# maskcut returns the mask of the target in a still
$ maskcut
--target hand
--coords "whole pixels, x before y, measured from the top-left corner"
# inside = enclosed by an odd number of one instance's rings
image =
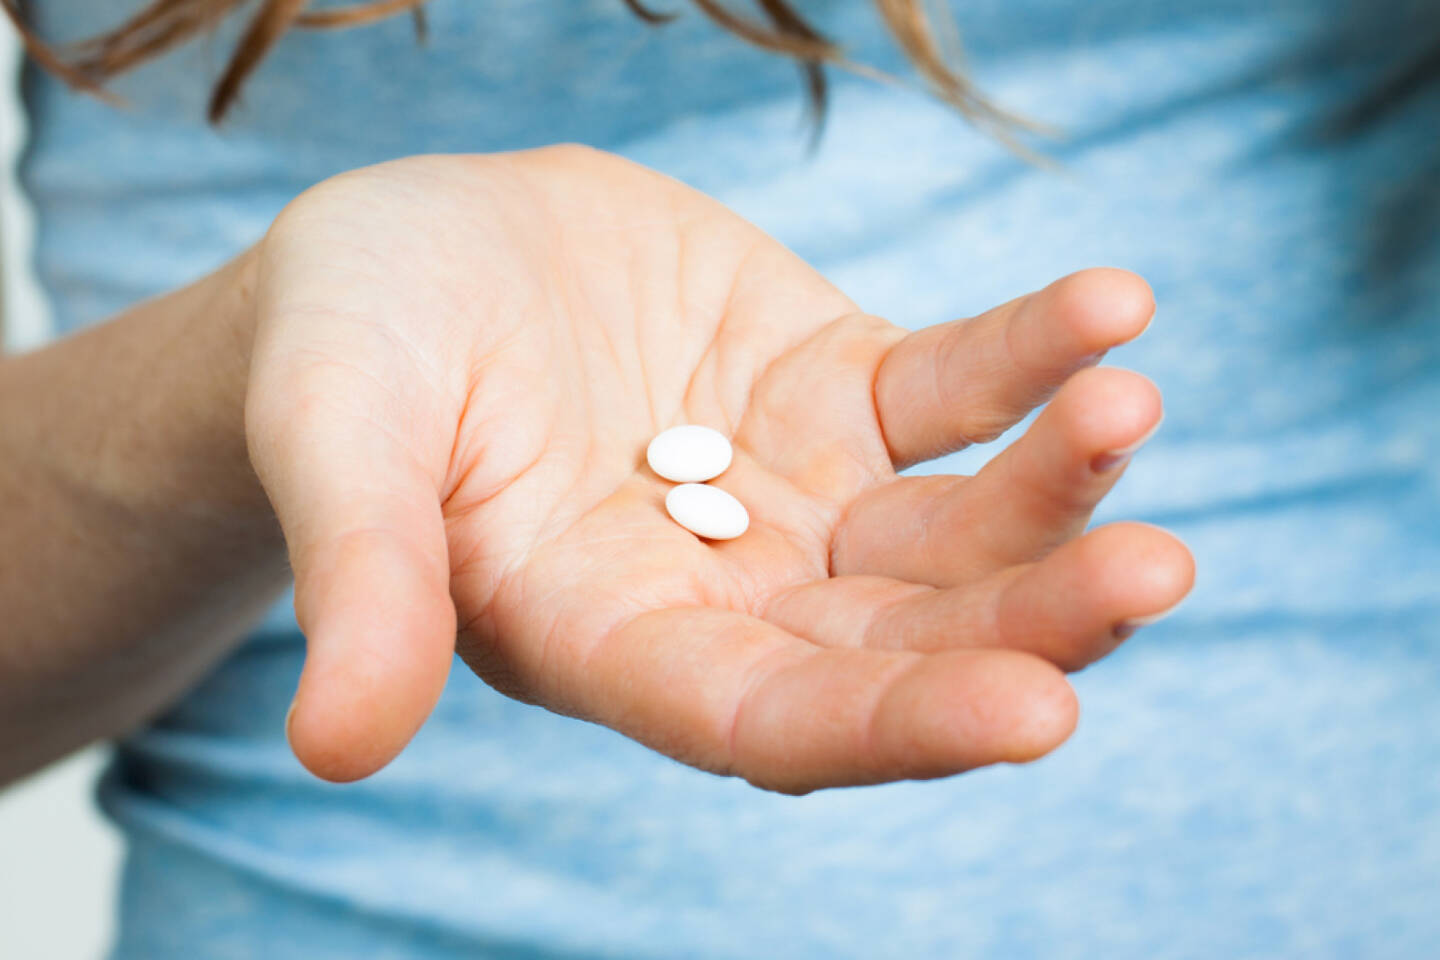
[[[296,579],[296,608],[309,648],[288,731],[299,760],[323,778],[358,779],[386,764],[417,730],[441,693],[453,650],[503,694],[608,726],[691,765],[783,791],[946,775],[989,763],[1033,759],[1064,741],[1076,721],[1076,702],[1062,674],[1108,652],[1131,622],[1174,606],[1190,587],[1188,551],[1165,532],[1128,523],[1079,534],[1124,465],[1109,454],[1136,446],[1161,418],[1158,391],[1134,373],[1085,369],[1106,349],[1140,333],[1154,306],[1143,281],[1116,270],[1085,271],[978,318],[911,334],[864,313],[795,256],[712,200],[635,164],[579,147],[504,155],[413,158],[344,175],[303,194],[278,220],[260,250],[257,337],[246,411],[251,458],[284,527]],[[751,529],[736,541],[704,543],[669,520],[661,501],[670,485],[648,472],[643,448],[659,430],[683,422],[712,425],[734,438],[735,462],[717,481],[750,509]],[[895,469],[998,434],[1065,383],[1026,435],[975,477],[896,478]]]

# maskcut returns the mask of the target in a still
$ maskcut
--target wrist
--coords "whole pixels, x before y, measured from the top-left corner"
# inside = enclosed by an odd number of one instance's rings
[[[161,506],[162,499],[244,525],[261,524],[267,533],[275,526],[270,504],[251,464],[246,442],[244,410],[256,324],[255,296],[258,255],[253,247],[204,279],[174,295],[178,301],[146,318],[154,327],[138,340],[156,345],[149,363],[160,381],[156,390],[136,390],[142,401],[117,427],[112,467],[116,479],[141,478],[124,499],[143,510]],[[145,476],[143,459],[168,464],[164,477]]]

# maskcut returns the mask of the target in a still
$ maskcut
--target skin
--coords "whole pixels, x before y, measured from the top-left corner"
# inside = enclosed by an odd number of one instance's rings
[[[113,457],[124,487],[185,516],[151,528],[120,511],[87,513],[85,528],[106,543],[112,513],[158,537],[146,554],[168,559],[168,586],[116,634],[83,599],[61,615],[44,589],[78,563],[115,599],[138,578],[119,565],[54,547],[43,562],[2,578],[6,610],[20,609],[20,636],[45,637],[63,616],[71,642],[42,658],[2,639],[5,728],[51,730],[49,755],[142,718],[231,645],[249,611],[273,595],[282,530],[308,655],[287,728],[296,756],[320,777],[348,781],[377,771],[411,739],[440,696],[455,650],[480,677],[507,695],[609,726],[683,762],[784,792],[939,775],[1042,756],[1070,735],[1078,707],[1063,674],[1103,656],[1138,622],[1175,606],[1193,581],[1191,556],[1169,533],[1132,523],[1083,532],[1091,511],[1162,416],[1157,389],[1135,373],[1091,367],[1104,351],[1141,333],[1154,309],[1145,283],[1121,270],[1087,270],[981,316],[911,334],[858,308],[790,252],[710,199],[632,163],[568,146],[508,155],[412,158],[339,176],[297,198],[254,251],[188,295],[141,308],[115,343],[155,345],[155,313],[191,317],[207,301],[228,335],[197,338],[232,374],[176,386],[153,374],[88,405],[106,423],[180,403],[201,422],[140,454],[120,441]],[[644,466],[644,447],[659,430],[684,421],[712,425],[734,438],[735,462],[716,482],[748,506],[752,528],[733,542],[702,542],[669,520],[661,503],[668,486]],[[47,696],[18,695],[61,680],[81,691],[140,647],[150,659],[151,692],[97,719],[108,699],[62,720]],[[898,478],[896,469],[998,434],[1058,391],[1028,432],[975,477]],[[62,408],[79,384],[109,383],[96,367],[59,385],[34,373],[77,369],[74,342],[10,363],[0,392],[23,381]],[[220,505],[178,512],[174,500],[196,495],[167,468],[194,462]],[[43,441],[59,475],[84,477],[87,445],[54,438]],[[88,489],[46,501],[36,525],[71,516]],[[213,560],[219,529],[229,529],[234,555]]]

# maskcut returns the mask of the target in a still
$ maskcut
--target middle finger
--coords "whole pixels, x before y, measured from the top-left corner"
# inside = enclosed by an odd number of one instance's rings
[[[1158,388],[1137,373],[1101,367],[1076,373],[1025,434],[971,478],[944,476],[902,478],[864,493],[848,507],[832,543],[831,570],[835,575],[868,574],[945,587],[967,582],[1015,564],[1034,560],[1082,532],[1094,508],[1122,474],[1129,455],[1156,430],[1163,412]]]

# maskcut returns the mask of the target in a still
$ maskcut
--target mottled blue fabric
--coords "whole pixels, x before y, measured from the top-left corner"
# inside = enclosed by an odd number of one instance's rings
[[[809,156],[794,66],[749,49],[692,13],[657,31],[634,22],[617,0],[431,0],[429,44],[418,46],[404,17],[358,31],[286,36],[219,133],[203,125],[203,99],[235,28],[125,77],[123,111],[72,94],[32,71],[25,90],[35,133],[21,173],[40,220],[36,266],[67,329],[201,274],[255,240],[285,202],[310,183],[353,166],[424,151],[492,151],[574,139],[622,153],[711,192],[817,264],[868,309],[915,327],[975,312],[1085,265],[1117,264],[1147,276],[1161,305],[1150,333],[1109,360],[1145,371],[1166,391],[1169,418],[1101,513],[1167,524],[1193,546],[1201,576],[1188,605],[1076,679],[1086,710],[1076,737],[1050,759],[940,781],[782,797],[692,771],[601,729],[505,700],[457,668],[435,716],[400,760],[375,778],[342,788],[308,778],[285,748],[281,721],[301,665],[302,643],[286,606],[177,708],[120,745],[101,798],[129,841],[115,960],[186,958],[1192,958],[1422,958],[1440,955],[1440,132],[1440,90],[1413,71],[1440,38],[1440,5],[1425,1],[968,0],[955,6],[976,76],[1002,104],[1065,129],[1053,171],[1021,163],[913,90],[840,75],[826,136]],[[905,72],[867,2],[805,4],[862,59]],[[52,36],[99,27],[119,14],[97,0],[47,0],[34,6]],[[924,468],[968,472],[990,453],[980,449]]]

